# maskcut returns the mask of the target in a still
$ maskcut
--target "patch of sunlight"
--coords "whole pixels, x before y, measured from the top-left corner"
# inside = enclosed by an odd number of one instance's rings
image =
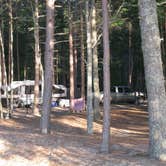
[[[130,143],[119,143],[119,145],[121,145],[123,147],[133,148],[135,145]]]
[[[159,157],[160,160],[162,161],[166,161],[166,154],[161,154]]]
[[[141,112],[143,109],[139,107],[137,107],[134,105],[121,105],[115,104],[117,105],[113,105],[113,110],[114,108],[119,109],[117,108],[122,109],[128,111],[134,110],[132,111],[136,112]]]
[[[4,160],[6,159],[0,159],[0,166],[2,165],[13,166],[49,166],[50,164],[48,159],[46,158],[36,158],[33,160],[29,160],[24,158],[24,157],[14,155],[9,159]]]
[[[166,141],[165,139],[162,143],[163,148],[166,148]]]
[[[159,137],[159,133],[160,132],[156,131],[154,133],[154,138],[157,140]]]
[[[123,110],[123,112],[137,113],[145,115],[145,116],[149,114],[148,113],[142,110],[138,109],[133,109],[132,107],[132,110]]]
[[[62,119],[64,118],[58,120],[59,122],[73,127],[77,127],[84,128],[85,125],[86,127],[86,120],[81,118],[77,117],[77,119],[72,118],[74,119],[64,119],[66,118]]]
[[[7,147],[9,147],[7,142],[5,140],[1,140],[0,138],[0,153],[4,153],[6,151],[10,149]]]
[[[72,146],[68,146],[69,149],[64,148],[62,147],[56,148],[52,154],[51,153],[52,159],[53,157],[55,161],[56,160],[61,163],[62,163],[63,166],[63,163],[79,163],[83,161],[80,160],[80,156],[82,156],[82,153],[81,153],[79,148],[77,147],[76,149],[71,147]]]
[[[48,153],[47,149],[40,146],[32,146],[31,150],[29,150],[29,147],[25,145],[23,146],[21,146],[20,149],[12,149],[12,147],[9,147],[9,149],[6,155],[8,155],[8,158],[7,156],[4,158],[0,159],[0,164],[1,162],[1,160],[3,160],[7,161],[7,165],[12,166],[49,166],[50,164],[49,158],[48,157]]]
[[[82,118],[77,117],[75,118],[71,118],[69,119],[63,118],[56,120],[59,122],[72,127],[76,127],[81,128],[86,130],[87,126],[87,120]],[[102,125],[94,122],[94,130],[98,132],[101,132],[102,130]]]
[[[5,125],[8,127],[21,128],[21,127],[20,123],[17,122],[13,120],[10,120],[6,121],[1,121],[3,122],[0,124]]]
[[[123,133],[124,134],[139,134],[140,135],[145,133],[140,131],[136,131],[124,129],[111,128],[111,130],[117,134],[121,134],[120,135]]]
[[[57,111],[70,111],[70,108],[68,107],[52,107],[52,110]]]
[[[39,147],[38,146],[34,147],[33,146],[31,151],[30,151],[28,146],[25,143],[24,147],[22,144],[20,147],[14,146],[5,140],[0,139],[0,166],[5,166],[3,165],[10,166],[50,166],[50,162],[48,156],[48,151],[44,149],[46,149],[47,148]]]

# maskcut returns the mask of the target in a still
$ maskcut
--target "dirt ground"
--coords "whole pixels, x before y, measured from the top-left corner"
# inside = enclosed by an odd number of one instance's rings
[[[51,122],[51,135],[44,135],[40,134],[39,126],[40,124],[39,117],[34,117],[31,113],[31,111],[27,114],[25,110],[18,109],[14,111],[12,119],[6,120],[0,120],[0,166],[77,166],[165,166],[166,163],[157,161],[149,158],[148,155],[148,115],[146,106],[122,105],[112,105],[111,122],[111,140],[110,138],[111,145],[110,154],[101,154],[99,151],[101,141],[102,121],[94,122],[94,134],[90,135],[86,134],[86,113],[70,113],[69,111],[56,108],[52,109]]]

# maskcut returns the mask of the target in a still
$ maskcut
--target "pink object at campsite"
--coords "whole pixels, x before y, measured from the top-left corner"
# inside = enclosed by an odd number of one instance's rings
[[[85,100],[83,98],[79,98],[77,99],[72,99],[71,102],[71,108],[75,111],[81,111],[85,110]]]

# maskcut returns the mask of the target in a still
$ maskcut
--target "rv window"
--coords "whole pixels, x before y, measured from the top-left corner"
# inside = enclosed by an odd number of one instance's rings
[[[131,89],[127,87],[125,87],[124,90],[125,93],[130,93],[131,91]]]
[[[111,90],[111,92],[116,92],[116,91],[115,87],[112,87]]]
[[[42,89],[40,84],[39,87],[39,91],[43,90]]]
[[[32,86],[26,86],[25,89],[25,94],[33,94],[34,92],[34,86],[30,85]]]
[[[123,88],[119,87],[118,90],[119,93],[123,93]]]
[[[1,90],[1,94],[3,95],[4,94],[4,90],[2,88]]]
[[[64,93],[64,90],[55,88],[54,86],[53,88],[53,93],[55,94],[59,94]]]
[[[18,94],[19,90],[20,89],[16,88],[14,89],[13,90],[13,94],[16,95]]]

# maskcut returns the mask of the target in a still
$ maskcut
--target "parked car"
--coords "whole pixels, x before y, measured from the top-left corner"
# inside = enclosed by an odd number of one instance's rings
[[[111,89],[111,97],[110,99],[112,103],[136,103],[136,104],[140,102],[142,102],[142,99],[143,101],[145,97],[144,93],[141,92],[137,93],[139,92],[134,92],[132,89],[127,86],[113,86]],[[104,95],[104,94],[102,91],[100,94],[100,102],[103,103]]]
[[[33,105],[34,101],[34,89],[35,81],[33,80],[27,80],[23,81],[13,81],[11,85],[8,86],[8,92],[10,93],[11,90],[13,90],[13,95],[14,103],[15,107],[20,107],[28,105]],[[59,85],[53,84],[52,95],[52,101],[56,101],[60,98],[66,97],[67,95],[67,88],[65,86],[61,85]],[[39,104],[42,104],[42,93],[43,95],[42,85],[40,81],[39,92]],[[5,99],[6,99],[5,89],[4,91],[3,89],[4,94],[2,94],[2,98]],[[2,93],[2,90],[1,91]]]

